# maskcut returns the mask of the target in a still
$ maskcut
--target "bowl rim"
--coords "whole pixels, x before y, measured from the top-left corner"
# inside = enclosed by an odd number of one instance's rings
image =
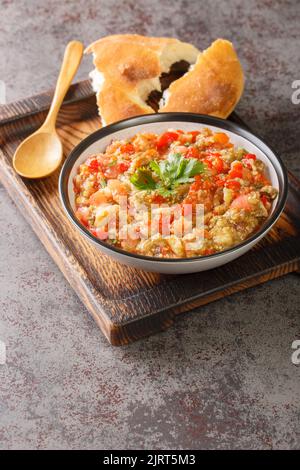
[[[181,112],[166,112],[164,113],[156,113],[137,116],[116,122],[99,129],[89,135],[78,143],[69,154],[64,163],[61,169],[59,179],[59,192],[62,205],[69,219],[86,238],[103,248],[116,254],[142,260],[146,262],[171,263],[183,263],[202,262],[215,259],[236,252],[250,244],[254,241],[264,236],[276,222],[280,216],[284,208],[286,202],[288,190],[288,178],[286,169],[281,158],[268,143],[256,133],[254,133],[242,125],[234,122],[212,116],[193,113]],[[279,192],[276,206],[272,214],[258,230],[248,238],[241,243],[225,250],[208,255],[180,258],[161,258],[136,254],[113,246],[108,243],[97,238],[85,227],[78,221],[71,206],[68,193],[68,187],[69,177],[73,167],[84,150],[97,141],[118,131],[139,125],[158,122],[175,122],[192,122],[212,126],[235,133],[249,141],[256,146],[265,154],[276,173],[279,184]],[[270,157],[269,152],[271,152],[278,162],[281,174],[275,166]],[[267,148],[260,148],[263,146]]]

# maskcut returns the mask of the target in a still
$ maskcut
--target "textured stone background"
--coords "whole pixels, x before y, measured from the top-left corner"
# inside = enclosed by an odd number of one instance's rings
[[[0,254],[1,271],[0,316],[0,338],[7,343],[7,364],[0,367],[0,448],[104,448],[108,449],[167,448],[299,448],[299,383],[300,367],[291,364],[291,342],[300,337],[299,298],[300,277],[291,275],[208,305],[182,319],[169,331],[120,349],[109,346],[105,339],[4,190],[0,188],[0,217],[1,231]],[[105,34],[132,32],[145,34],[177,36],[204,48],[216,37],[226,37],[234,41],[244,66],[247,79],[245,93],[238,108],[241,115],[279,150],[288,166],[300,176],[299,133],[299,107],[291,103],[291,81],[300,78],[300,3],[296,0],[275,2],[271,0],[223,1],[169,0],[123,1],[0,0],[0,78],[7,83],[7,100],[11,101],[53,87],[65,45],[70,39],[78,38],[86,44]],[[77,78],[85,78],[91,66],[89,58],[85,58]]]

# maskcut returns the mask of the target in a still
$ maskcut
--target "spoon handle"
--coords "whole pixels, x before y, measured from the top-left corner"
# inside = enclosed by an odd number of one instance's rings
[[[63,61],[60,71],[55,90],[51,106],[46,119],[42,127],[49,129],[54,129],[57,115],[62,103],[65,96],[75,75],[81,61],[83,53],[83,44],[78,41],[70,41],[65,50]]]

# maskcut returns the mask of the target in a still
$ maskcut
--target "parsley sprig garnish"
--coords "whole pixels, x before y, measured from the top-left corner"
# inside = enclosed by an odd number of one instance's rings
[[[186,183],[193,182],[195,176],[204,172],[205,168],[204,164],[195,158],[184,158],[179,152],[174,154],[169,154],[167,159],[159,161],[151,161],[149,164],[149,168],[139,168],[132,176],[130,180],[135,187],[142,190],[158,190],[159,193],[164,196],[169,196],[178,185]],[[159,178],[157,182],[152,175],[151,170]]]
[[[142,167],[138,169],[137,169],[135,173],[131,176],[130,180],[133,185],[138,189],[143,190],[152,190],[156,189],[157,185],[156,181],[153,178],[151,173],[152,172],[147,169],[148,168]]]

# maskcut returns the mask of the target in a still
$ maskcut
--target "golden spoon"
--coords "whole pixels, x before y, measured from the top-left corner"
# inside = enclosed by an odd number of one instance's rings
[[[16,151],[13,158],[13,166],[17,173],[26,178],[40,178],[48,176],[56,170],[62,161],[63,153],[62,144],[55,129],[55,124],[58,112],[68,89],[77,70],[81,61],[83,50],[83,43],[76,41],[71,41],[67,46],[65,52],[64,57],[51,106],[44,124],[35,132],[24,140],[19,146]]]

